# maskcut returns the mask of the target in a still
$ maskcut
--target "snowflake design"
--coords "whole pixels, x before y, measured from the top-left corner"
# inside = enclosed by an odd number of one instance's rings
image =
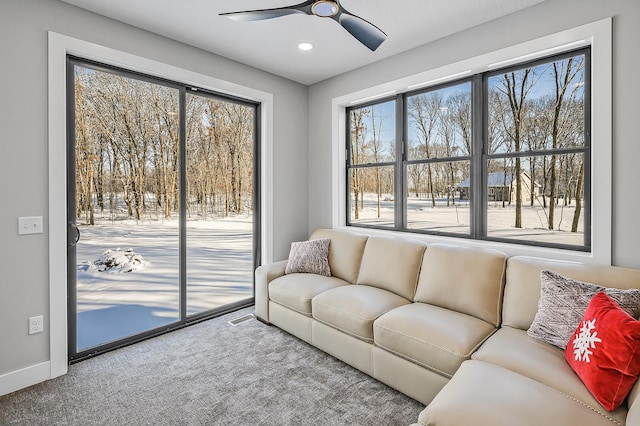
[[[595,349],[596,345],[595,344],[603,341],[597,337],[598,332],[593,330],[597,327],[595,326],[596,318],[584,321],[580,329],[579,333],[577,333],[573,342],[575,361],[584,361],[590,364],[590,355],[594,355],[591,349]]]

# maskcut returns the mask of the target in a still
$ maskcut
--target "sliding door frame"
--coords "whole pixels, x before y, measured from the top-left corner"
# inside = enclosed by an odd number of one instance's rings
[[[253,270],[260,265],[262,257],[262,204],[261,189],[262,139],[261,126],[262,118],[261,103],[187,84],[123,68],[68,53],[66,59],[66,120],[67,198],[66,202],[67,232],[67,344],[68,360],[70,364],[110,351],[225,314],[254,304],[255,296],[255,281],[253,273],[251,297],[191,315],[187,315],[187,245],[186,212],[187,204],[186,145],[186,91],[194,91],[200,95],[246,106],[253,108],[253,183],[252,250]],[[179,269],[179,319],[171,323],[78,352],[77,347],[77,274],[76,267],[77,259],[74,240],[76,239],[75,216],[75,146],[76,142],[75,127],[75,69],[77,65],[87,67],[97,71],[104,72],[176,89],[179,94]]]

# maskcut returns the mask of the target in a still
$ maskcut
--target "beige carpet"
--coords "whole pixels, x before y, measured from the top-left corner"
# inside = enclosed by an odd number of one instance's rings
[[[267,326],[253,319],[233,327],[227,322],[252,312],[252,307],[72,365],[67,375],[0,398],[0,425],[337,425],[407,425],[416,421],[422,405],[275,327]]]

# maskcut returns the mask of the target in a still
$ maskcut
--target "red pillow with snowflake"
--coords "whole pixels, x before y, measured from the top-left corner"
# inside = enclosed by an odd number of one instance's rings
[[[616,302],[603,292],[599,292],[592,298],[576,331],[569,341],[565,350],[565,358],[593,395],[608,411],[613,411],[623,402],[640,375],[640,323],[620,308]]]

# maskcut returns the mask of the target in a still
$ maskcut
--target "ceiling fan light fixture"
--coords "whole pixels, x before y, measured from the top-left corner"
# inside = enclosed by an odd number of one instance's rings
[[[328,0],[319,0],[312,5],[311,9],[313,14],[319,17],[332,17],[336,15],[339,11],[339,7],[336,1]]]

